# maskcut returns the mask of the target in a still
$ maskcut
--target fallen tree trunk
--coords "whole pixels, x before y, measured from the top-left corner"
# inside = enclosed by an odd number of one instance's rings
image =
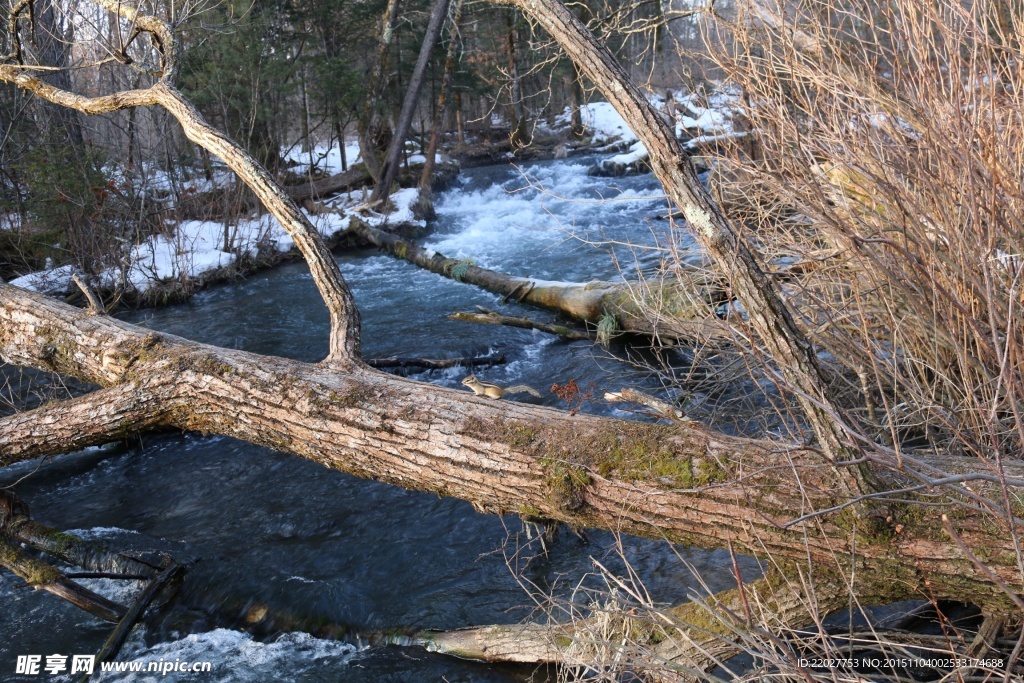
[[[798,561],[812,559],[823,574],[859,569],[849,580],[867,603],[929,593],[937,598],[969,595],[979,603],[1007,601],[1004,591],[913,505],[887,504],[885,518],[820,515],[787,527],[796,515],[847,503],[833,468],[818,450],[722,435],[692,422],[673,425],[637,424],[510,402],[497,402],[355,366],[347,371],[203,345],[168,335],[159,335],[104,316],[96,316],[9,285],[0,285],[0,357],[13,363],[75,376],[111,389],[132,388],[107,395],[117,409],[99,408],[97,402],[64,403],[66,419],[93,426],[75,446],[103,443],[123,435],[127,413],[153,424],[224,434],[311,459],[355,475],[469,500],[478,510],[543,517],[581,527],[601,527],[708,548],[734,547],[742,553]],[[959,526],[955,533],[971,548],[983,549],[993,574],[1007,586],[1022,586],[1007,519],[961,513],[951,493],[943,505]],[[0,464],[67,451],[62,424],[32,419],[31,412],[0,419]],[[957,487],[961,498],[1000,484],[997,474],[966,474],[978,468],[974,460],[949,458],[941,464],[953,478],[938,480],[908,468],[885,480],[904,500],[929,487],[972,482],[970,491]],[[1009,486],[1024,486],[1024,465],[1004,462],[1004,475]],[[858,551],[852,564],[842,548],[855,531]],[[918,487],[908,489],[906,477],[914,475]],[[152,416],[153,405],[163,406],[158,419]]]
[[[329,177],[299,185],[287,186],[283,188],[289,197],[296,201],[302,201],[308,199],[318,199],[357,185],[364,185],[372,181],[372,178],[364,165],[353,166],[347,170]]]
[[[598,325],[608,316],[612,317],[614,331],[641,334],[662,339],[706,343],[726,343],[734,338],[729,325],[713,316],[714,306],[727,300],[723,284],[695,271],[692,281],[671,284],[641,282],[631,283],[595,282],[585,283],[557,282],[518,277],[479,267],[466,260],[451,259],[436,251],[424,249],[414,243],[354,219],[350,231],[384,251],[437,274],[485,289],[517,301],[560,313],[576,320]]]
[[[1010,611],[1022,584],[1007,518],[971,513],[964,500],[985,493],[998,500],[999,474],[969,474],[975,461],[951,458],[941,463],[945,472],[966,474],[908,488],[908,475],[928,479],[922,472],[879,473],[879,480],[899,497],[870,515],[822,514],[792,523],[800,511],[818,511],[847,502],[831,461],[816,450],[720,435],[695,423],[656,425],[625,422],[509,402],[497,402],[376,372],[359,365],[344,370],[217,348],[147,331],[2,284],[0,288],[0,354],[6,361],[76,376],[112,389],[132,388],[109,396],[117,409],[98,410],[95,401],[81,414],[73,400],[63,405],[68,418],[93,427],[78,446],[120,437],[125,429],[124,413],[150,421],[152,405],[164,406],[159,423],[168,426],[224,434],[308,458],[355,475],[468,500],[480,511],[559,520],[577,527],[600,527],[707,548],[731,548],[779,563],[800,563],[818,588],[812,602],[825,611],[845,600],[832,586],[850,587],[865,605],[917,597],[970,599],[991,611]],[[0,465],[66,450],[53,433],[63,428],[27,413],[0,420]],[[919,492],[942,485],[963,493],[942,498],[941,507],[957,523],[952,536],[909,502]],[[683,616],[672,640],[702,643],[706,622],[689,613],[697,632],[691,633]],[[1002,475],[1008,486],[1024,487],[1024,465],[1007,463]],[[794,628],[813,624],[807,610],[780,611]],[[706,635],[730,652],[732,635],[716,628]],[[683,649],[673,657],[701,662],[703,647]],[[984,568],[975,563],[979,553],[987,559]],[[929,493],[929,506],[941,502]]]

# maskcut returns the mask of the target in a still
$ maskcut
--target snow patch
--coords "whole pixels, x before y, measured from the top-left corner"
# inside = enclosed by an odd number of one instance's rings
[[[329,147],[325,144],[318,144],[312,150],[306,151],[299,149],[292,150],[284,155],[285,160],[294,165],[293,170],[300,175],[307,175],[313,167],[327,176],[337,175],[343,171],[341,161],[341,149],[336,143]],[[345,145],[345,158],[349,168],[361,159],[358,142],[348,140]]]
[[[366,223],[374,227],[404,223],[425,226],[426,221],[415,218],[413,207],[419,196],[419,188],[403,188],[393,193],[390,197],[390,202],[395,209],[389,213],[381,213],[373,212],[362,218]]]
[[[72,266],[68,265],[49,269],[19,277],[11,280],[10,284],[26,289],[50,295],[62,294],[70,290],[72,283],[72,277],[74,270]]]

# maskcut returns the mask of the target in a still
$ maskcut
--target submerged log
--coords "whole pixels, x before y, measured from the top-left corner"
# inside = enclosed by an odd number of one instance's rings
[[[534,329],[558,336],[568,340],[591,340],[592,335],[561,325],[536,322],[524,317],[516,317],[503,315],[491,310],[478,306],[479,312],[471,312],[459,311],[448,315],[449,319],[467,322],[515,327],[525,329]]]
[[[116,623],[127,613],[126,608],[90,590],[68,578],[62,571],[43,561],[30,557],[15,545],[5,540],[0,535],[0,564],[18,576],[34,589],[46,591],[105,621]]]
[[[477,365],[493,365],[502,364],[507,361],[502,353],[487,356],[455,358],[449,359],[402,358],[397,357],[369,359],[365,362],[372,368],[418,367],[429,369],[444,369],[461,366],[470,367]]]
[[[616,331],[646,335],[660,339],[707,343],[723,343],[733,339],[728,325],[714,316],[714,307],[727,300],[726,289],[722,282],[702,272],[694,272],[690,281],[617,283],[596,281],[588,283],[559,282],[519,277],[479,267],[467,260],[452,259],[354,219],[351,230],[357,235],[386,252],[437,274],[500,294],[517,301],[560,313],[573,319],[596,325],[607,324]]]
[[[17,496],[9,491],[0,490],[0,564],[24,579],[31,586],[49,592],[106,621],[117,623],[105,649],[109,658],[115,657],[128,634],[145,609],[170,581],[183,574],[186,568],[164,553],[149,552],[132,555],[101,541],[86,540],[38,523],[31,519],[28,508]],[[127,580],[150,580],[149,585],[129,609],[90,590],[71,580],[75,578],[109,578]],[[29,556],[19,548],[19,544],[77,566],[95,571],[70,573],[63,572],[43,561]]]

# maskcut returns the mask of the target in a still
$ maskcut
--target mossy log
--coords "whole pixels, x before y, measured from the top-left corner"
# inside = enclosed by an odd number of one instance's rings
[[[688,279],[669,282],[594,282],[582,283],[549,281],[515,276],[477,266],[468,260],[449,258],[436,251],[425,249],[412,242],[354,219],[350,228],[355,234],[386,252],[437,274],[485,289],[522,303],[557,312],[571,319],[597,325],[610,316],[614,321],[614,331],[639,334],[665,340],[707,343],[724,343],[733,339],[728,325],[714,316],[714,307],[727,300],[725,283],[701,271],[694,271]]]
[[[4,567],[19,577],[30,587],[48,592],[105,621],[116,623],[128,612],[125,607],[83,587],[67,577],[63,572],[41,560],[29,556],[14,543],[0,536],[0,566]]]
[[[104,387],[92,394],[0,419],[0,465],[121,438],[132,422],[224,434],[311,459],[337,469],[409,488],[462,497],[484,512],[524,512],[581,527],[601,527],[708,548],[735,548],[737,552],[795,562],[812,560],[822,573],[853,571],[848,579],[866,602],[926,595],[1004,604],[1009,599],[1000,584],[1022,589],[1010,525],[1018,518],[982,515],[963,503],[983,494],[1002,501],[999,486],[1022,487],[1024,464],[1005,462],[1001,474],[987,472],[982,464],[968,458],[932,456],[929,466],[948,474],[925,508],[910,502],[928,488],[906,489],[912,470],[876,473],[882,490],[900,489],[899,502],[872,505],[868,499],[854,505],[844,497],[834,466],[819,451],[799,446],[726,436],[694,422],[660,425],[633,423],[512,402],[497,402],[375,371],[359,363],[341,369],[208,346],[146,330],[7,285],[0,285],[0,355],[5,361],[78,377]],[[933,520],[938,512],[946,512],[959,542]],[[855,557],[836,551],[854,537],[858,546]],[[792,524],[804,511],[833,510]],[[973,551],[973,557],[962,552],[960,540]]]

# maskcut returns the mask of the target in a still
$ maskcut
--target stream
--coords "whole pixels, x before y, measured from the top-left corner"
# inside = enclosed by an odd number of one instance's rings
[[[604,588],[596,563],[620,572],[628,561],[655,602],[678,602],[697,584],[684,566],[689,562],[714,591],[734,586],[728,553],[700,551],[592,530],[585,539],[563,529],[545,560],[526,539],[520,519],[478,514],[465,502],[362,480],[307,461],[223,437],[189,433],[149,435],[128,450],[95,450],[66,456],[19,482],[15,488],[41,523],[137,548],[158,547],[197,561],[187,576],[173,619],[136,628],[119,661],[210,661],[211,673],[107,673],[96,681],[409,681],[486,682],[554,680],[555,674],[512,666],[466,662],[417,649],[325,640],[303,633],[252,635],[213,616],[247,605],[348,624],[360,632],[401,628],[448,628],[544,619],[536,607],[546,593],[564,599],[580,586]],[[585,173],[592,160],[579,159],[471,169],[437,199],[438,220],[422,243],[451,257],[472,259],[480,266],[541,279],[579,281],[614,279],[657,268],[668,224],[660,187],[650,175],[621,179],[590,178]],[[583,390],[593,382],[595,398],[581,406],[584,411],[637,419],[599,399],[603,392],[629,386],[658,390],[653,376],[586,342],[566,342],[538,332],[449,321],[447,314],[479,305],[547,321],[551,315],[500,301],[495,295],[435,275],[369,249],[336,256],[362,313],[364,355],[438,358],[503,352],[508,363],[476,370],[481,378],[501,385],[526,384],[544,392],[543,404],[565,406],[548,388],[575,379]],[[201,292],[185,305],[121,315],[133,323],[203,342],[308,361],[318,360],[327,352],[327,315],[304,263],[295,263]],[[110,626],[43,592],[22,588],[10,573],[0,572],[0,681],[69,680],[69,676],[15,675],[17,655],[95,654]],[[466,369],[409,373],[412,379],[458,388]],[[133,588],[107,580],[88,580],[85,585],[127,601]],[[30,474],[39,463],[23,463],[0,471],[0,487]]]

